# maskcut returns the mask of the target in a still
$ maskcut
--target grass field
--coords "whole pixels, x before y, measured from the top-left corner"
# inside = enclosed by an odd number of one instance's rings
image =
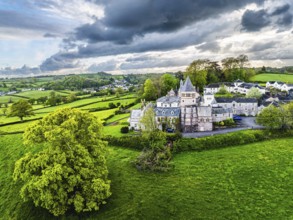
[[[50,96],[50,93],[54,90],[50,90],[42,91],[35,90],[33,91],[28,91],[22,92],[15,94],[17,95],[29,98],[35,98],[35,99],[46,96]],[[66,96],[69,95],[63,92],[54,91],[56,95]]]
[[[13,96],[0,96],[0,103],[8,103],[11,99],[12,102],[16,102],[21,99],[26,99],[24,98]]]
[[[80,108],[80,109],[84,109],[86,110],[94,108],[108,107],[109,105],[109,103],[114,103],[116,105],[118,103],[120,103],[122,105],[127,105],[132,103],[137,99],[133,98],[128,98],[130,99],[124,99],[118,100],[120,99],[114,100],[101,102],[85,106]]]
[[[105,206],[98,212],[93,212],[77,216],[70,213],[62,219],[292,219],[293,215],[293,187],[293,178],[292,159],[293,155],[292,138],[287,138],[237,147],[203,152],[187,152],[175,155],[173,162],[175,169],[168,173],[144,173],[136,170],[131,163],[140,152],[125,149],[110,147],[107,158],[112,195]],[[40,208],[36,208],[30,203],[23,203],[18,192],[20,188],[20,184],[14,184],[11,176],[13,172],[15,161],[28,151],[38,151],[39,147],[23,147],[20,135],[0,136],[0,211],[2,219],[55,219],[48,212]]]
[[[273,81],[281,81],[285,83],[288,83],[293,84],[293,73],[292,75],[284,74],[259,74],[254,76],[249,80],[252,81],[262,82]]]

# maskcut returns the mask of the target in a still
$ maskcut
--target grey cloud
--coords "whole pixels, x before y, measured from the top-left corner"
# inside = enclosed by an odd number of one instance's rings
[[[183,66],[188,65],[189,61],[185,59],[181,59],[175,58],[177,59],[170,58],[170,59],[158,57],[144,56],[140,56],[136,58],[127,59],[126,62],[125,62],[120,65],[120,69],[123,70],[138,69],[153,68],[170,67],[179,66]]]
[[[89,67],[88,70],[89,72],[93,72],[112,71],[116,69],[117,62],[114,60],[109,60],[111,61],[103,62],[98,64],[94,64]]]
[[[42,72],[41,71],[38,67],[34,68],[29,67],[25,65],[23,67],[19,68],[15,68],[7,67],[3,69],[0,69],[0,75],[5,76],[14,76],[25,75],[23,76],[32,75],[38,75]]]
[[[260,43],[260,42],[254,44],[249,50],[249,52],[253,52],[262,51],[273,48],[279,43],[275,41],[271,41],[271,42],[264,43]]]
[[[213,41],[215,42],[210,42],[204,43],[204,44],[197,47],[195,47],[201,51],[208,51],[215,52],[219,52],[221,48],[218,43],[219,42]]]
[[[45,38],[55,38],[60,37],[58,35],[50,33],[47,33],[43,35]]]
[[[290,7],[290,5],[289,4],[285,4],[285,5],[278,7],[271,13],[272,16],[279,15],[289,11]]]
[[[77,68],[78,66],[78,64],[71,59],[66,58],[63,54],[59,53],[58,53],[45,60],[40,66],[41,71],[45,72],[48,71],[57,71],[61,69],[70,69]]]
[[[17,11],[0,10],[0,27],[11,28],[26,29],[50,31],[55,31],[59,28],[55,26],[57,25],[51,23],[49,19],[48,20],[40,18],[36,19],[35,15],[31,14],[27,14],[16,12]]]
[[[286,13],[285,15],[278,19],[277,23],[280,25],[284,26],[288,26],[292,24],[293,19],[293,15],[289,13]]]

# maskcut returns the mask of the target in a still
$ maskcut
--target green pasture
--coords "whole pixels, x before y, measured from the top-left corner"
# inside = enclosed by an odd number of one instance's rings
[[[21,97],[12,96],[6,95],[8,96],[4,95],[6,96],[0,96],[0,103],[8,103],[11,99],[12,102],[16,102],[21,99],[26,99]]]
[[[39,146],[22,146],[21,135],[0,136],[0,211],[2,219],[28,219],[32,220],[63,219],[105,219],[109,220],[124,219],[217,219],[221,220],[232,219],[293,219],[293,187],[293,164],[292,160],[293,156],[293,138],[280,139],[236,147],[200,152],[185,152],[174,156],[173,160],[174,170],[167,173],[152,173],[139,171],[131,164],[140,152],[116,147],[108,147],[107,162],[111,184],[112,195],[108,200],[106,205],[102,206],[100,211],[77,215],[69,212],[66,216],[55,218],[42,208],[37,208],[30,202],[23,202],[19,195],[21,185],[13,183],[12,176],[15,161],[28,152],[35,152],[39,150]]]
[[[50,95],[50,93],[54,90],[48,90],[42,91],[34,90],[32,91],[28,91],[17,93],[16,95],[22,96],[24,97],[37,99],[38,98],[47,96],[48,98]],[[67,96],[68,94],[62,92],[56,91],[54,91],[56,95]]]
[[[124,105],[124,106],[132,103],[135,102],[136,99],[135,98],[132,98],[128,99],[119,99],[107,101],[103,101],[103,102],[96,103],[79,108],[82,109],[86,109],[84,110],[95,108],[108,107],[110,103],[112,103],[116,105],[118,103],[120,103],[120,105]]]
[[[286,74],[271,74],[266,73],[262,74],[259,74],[254,76],[249,80],[252,81],[262,82],[273,81],[281,81],[285,83],[293,84],[293,73],[292,75]]]

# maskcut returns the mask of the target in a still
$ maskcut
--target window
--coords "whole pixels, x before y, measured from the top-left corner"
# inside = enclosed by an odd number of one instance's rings
[[[171,111],[171,114],[174,115],[174,111]]]

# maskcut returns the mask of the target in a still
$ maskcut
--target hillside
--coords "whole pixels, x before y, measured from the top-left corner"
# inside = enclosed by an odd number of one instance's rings
[[[293,74],[282,74],[274,73],[276,74],[270,73],[263,73],[265,74],[260,74],[253,76],[250,80],[250,81],[255,82],[264,82],[264,83],[268,81],[281,81],[286,83],[293,84]]]
[[[173,172],[161,174],[139,172],[130,164],[139,153],[139,152],[126,149],[110,147],[107,158],[113,194],[106,205],[100,211],[78,216],[83,219],[291,219],[293,215],[293,187],[293,166],[292,161],[293,155],[292,138],[288,138],[247,145],[243,146],[203,152],[187,152],[176,155],[173,161],[175,168]],[[23,148],[20,135],[0,136],[0,159],[1,163],[0,176],[0,211],[2,219],[48,219],[53,217],[46,211],[39,208],[34,208],[32,204],[22,202],[18,195],[20,186],[14,184],[11,177],[14,166],[14,162],[26,152],[39,150],[35,148]],[[65,219],[78,219],[75,215],[68,214]]]

